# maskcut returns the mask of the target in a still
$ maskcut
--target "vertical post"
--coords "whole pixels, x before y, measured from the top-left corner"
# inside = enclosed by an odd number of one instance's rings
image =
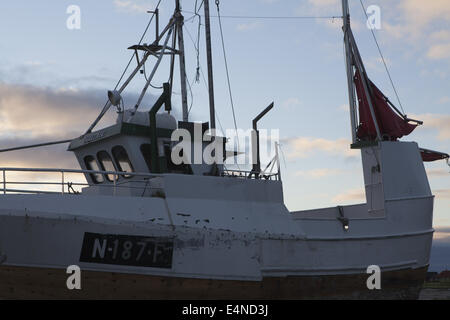
[[[64,171],[61,171],[62,177],[62,194],[64,194],[64,182],[65,184],[64,179]]]
[[[206,51],[207,55],[208,77],[209,96],[210,118],[210,129],[216,129],[215,122],[215,117],[214,94],[213,80],[212,57],[211,40],[210,25],[209,2],[209,0],[204,0],[205,27]]]
[[[277,177],[278,175],[278,180],[281,181],[281,169],[279,155],[278,148],[279,150],[279,143],[277,142],[275,142],[276,150],[274,151],[276,151],[277,167],[278,172]]]
[[[156,7],[155,12],[156,19],[155,26],[156,38],[155,38],[158,42],[156,43],[160,42],[158,41],[159,33],[159,9],[157,8]]]
[[[176,54],[172,52],[170,62],[170,73],[169,77],[170,91],[170,96],[172,96],[173,83],[173,79],[175,63],[175,56]],[[175,28],[172,37],[172,48],[176,48],[177,38],[177,28]]]
[[[260,151],[259,136],[259,132],[257,128],[257,124],[260,119],[264,116],[273,108],[274,104],[273,102],[267,107],[259,114],[254,118],[252,124],[253,124],[252,141],[252,147],[253,167],[252,171],[255,173],[256,177],[258,177],[261,171],[260,158]],[[254,146],[254,142],[253,138],[255,134],[256,138],[256,165],[254,162],[254,153],[255,149]]]
[[[353,78],[353,57],[349,39],[350,21],[350,17],[348,5],[348,0],[342,0],[343,24],[344,39],[346,59],[346,66],[348,87],[349,99],[350,115],[351,125],[352,143],[356,143],[356,103],[354,87]]]
[[[116,181],[117,181],[119,176],[117,175],[119,174],[114,174],[113,181],[113,196],[116,196]]]
[[[181,14],[180,1],[176,0],[176,14],[175,12],[176,20],[176,28],[178,37],[179,57],[181,87],[182,107],[183,121],[188,121],[188,112],[187,93],[186,81],[185,58],[184,43],[183,32],[184,16]]]
[[[4,194],[6,194],[6,173],[4,168],[3,170],[3,184]]]

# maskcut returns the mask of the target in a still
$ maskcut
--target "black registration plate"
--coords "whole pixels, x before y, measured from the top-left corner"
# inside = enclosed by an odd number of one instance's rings
[[[172,268],[173,244],[173,239],[168,237],[155,237],[139,236],[91,233],[85,232],[80,257],[81,262],[99,263],[108,264],[138,266],[165,268]]]

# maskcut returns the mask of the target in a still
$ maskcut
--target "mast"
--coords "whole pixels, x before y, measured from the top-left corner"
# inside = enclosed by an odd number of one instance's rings
[[[355,92],[353,82],[353,64],[349,37],[350,25],[350,18],[348,4],[348,0],[342,0],[343,20],[343,25],[344,39],[346,59],[346,64],[348,87],[349,98],[350,116],[351,125],[352,143],[356,143],[356,108]]]
[[[381,141],[381,135],[376,115],[375,115],[372,97],[370,82],[369,80],[357,46],[350,27],[350,18],[348,0],[342,0],[343,18],[344,26],[343,26],[346,57],[346,65],[349,95],[350,109],[350,113],[352,132],[352,137],[353,143],[357,142],[356,132],[357,133],[356,125],[357,121],[356,114],[356,105],[355,88],[353,80],[354,75],[353,68],[354,67],[359,71],[363,85],[365,94],[369,107],[371,115],[377,134],[377,139]]]
[[[212,59],[211,38],[210,25],[209,2],[208,0],[204,0],[204,4],[205,26],[206,50],[207,55],[208,77],[209,96],[210,118],[210,128],[215,130],[215,116],[214,95],[213,78]]]
[[[179,55],[180,74],[182,106],[183,121],[188,121],[188,111],[187,96],[186,81],[185,58],[184,45],[183,30],[184,18],[182,14],[181,15],[180,1],[176,0],[176,7],[175,11],[176,23],[176,27],[178,39]]]

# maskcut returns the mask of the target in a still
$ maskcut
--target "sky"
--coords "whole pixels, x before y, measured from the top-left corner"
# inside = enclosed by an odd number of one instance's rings
[[[261,128],[279,130],[283,158],[281,167],[286,205],[291,211],[364,202],[362,167],[359,152],[349,148],[351,137],[341,24],[340,18],[280,19],[231,18],[226,16],[247,16],[328,17],[341,15],[340,0],[221,0],[220,5],[225,46],[237,124],[238,128],[251,128],[251,120],[273,100],[276,106],[260,123]],[[3,1],[0,15],[0,148],[75,137],[83,133],[96,117],[106,100],[106,91],[113,89],[132,53],[127,47],[138,42],[149,19],[148,10],[154,9],[157,0],[44,0],[34,1]],[[418,141],[421,147],[450,153],[450,2],[446,0],[363,0],[364,6],[377,5],[380,9],[380,29],[374,30],[406,114],[425,122],[403,141]],[[198,19],[193,15],[195,0],[181,0],[185,21],[186,70],[191,89],[188,95],[191,120],[209,121],[205,60],[204,29],[201,25],[199,54],[201,71],[200,82],[195,82]],[[349,0],[353,31],[370,79],[399,106],[369,29],[359,0]],[[425,163],[435,200],[434,224],[438,241],[450,241],[450,168],[443,162]],[[218,118],[223,128],[234,128],[215,2],[210,0],[216,107]],[[74,156],[63,145],[1,154],[1,166],[52,167],[78,168]],[[139,75],[123,95],[126,106],[132,107],[144,82],[144,77]],[[80,7],[80,28],[68,29],[67,21],[71,14],[66,11],[71,4]],[[162,0],[160,8],[160,29],[166,23],[174,8],[174,0]],[[165,59],[156,73],[154,84],[160,85],[168,79],[168,59]],[[181,115],[180,90],[177,82],[174,88],[173,106],[175,115]],[[161,91],[150,88],[142,107],[148,108]],[[153,42],[155,29],[153,24],[142,42]],[[114,121],[115,113],[110,110],[102,125]]]

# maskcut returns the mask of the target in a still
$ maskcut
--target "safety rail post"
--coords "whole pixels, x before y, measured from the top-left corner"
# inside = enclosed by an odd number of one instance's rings
[[[277,180],[280,181],[281,181],[281,168],[279,154],[279,150],[280,146],[278,142],[275,142],[275,148],[277,163]]]
[[[116,182],[118,179],[119,178],[117,174],[114,174],[113,181],[113,196],[116,196]]]
[[[3,189],[5,195],[6,193],[6,171],[7,170],[3,169]]]
[[[62,194],[64,194],[64,182],[65,184],[64,179],[64,172],[65,171],[61,170],[62,177],[62,181],[61,186],[62,184]]]

